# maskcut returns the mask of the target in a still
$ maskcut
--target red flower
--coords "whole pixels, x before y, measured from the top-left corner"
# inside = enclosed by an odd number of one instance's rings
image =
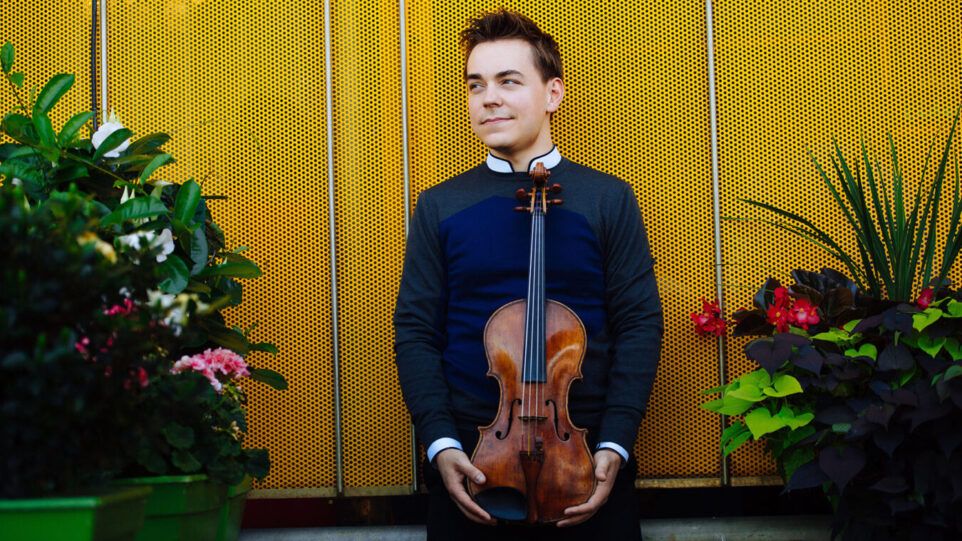
[[[923,309],[927,309],[930,305],[933,300],[934,296],[934,289],[929,288],[922,291],[918,299],[915,301],[918,306]]]
[[[779,286],[774,291],[774,306],[781,308],[787,308],[788,303],[789,299],[786,288]]]
[[[776,304],[772,304],[767,311],[767,322],[776,326],[777,332],[788,332],[788,328],[789,324],[794,323],[794,316],[791,309],[785,305],[784,307],[785,302],[778,303],[778,298],[776,295]]]
[[[804,299],[798,299],[790,309],[789,312],[794,324],[806,330],[810,324],[814,325],[819,323],[820,319],[817,313],[817,307],[810,304],[810,302]]]
[[[690,314],[695,326],[696,332],[700,335],[710,335],[721,336],[726,333],[726,323],[725,319],[721,317],[721,311],[717,300],[710,304],[702,297],[703,309],[701,313],[695,312]]]

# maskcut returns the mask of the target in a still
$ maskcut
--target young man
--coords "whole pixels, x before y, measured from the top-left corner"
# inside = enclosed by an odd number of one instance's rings
[[[633,489],[634,461],[631,454],[654,377],[659,356],[663,323],[650,252],[636,198],[626,182],[564,159],[551,140],[550,119],[564,98],[562,63],[555,40],[524,15],[502,10],[473,18],[460,36],[465,55],[464,83],[472,129],[490,151],[484,163],[421,193],[411,223],[400,290],[395,311],[396,359],[403,395],[431,464],[424,472],[431,496],[428,524],[428,540],[463,539],[640,539],[637,504]],[[468,496],[464,483],[467,477],[483,485],[485,477],[468,458],[478,439],[478,426],[488,425],[497,413],[499,388],[490,377],[481,337],[486,321],[501,305],[526,296],[531,215],[515,212],[515,191],[532,186],[528,171],[540,162],[551,171],[550,182],[562,185],[564,204],[551,207],[546,218],[546,296],[566,304],[581,318],[587,333],[587,348],[582,367],[583,379],[572,385],[568,406],[574,425],[587,428],[589,444],[594,453],[597,488],[587,503],[567,509],[557,528],[501,525]]]

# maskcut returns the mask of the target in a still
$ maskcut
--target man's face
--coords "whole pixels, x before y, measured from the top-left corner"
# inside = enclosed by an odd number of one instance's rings
[[[557,109],[563,95],[563,86],[560,79],[543,80],[534,63],[532,47],[524,40],[512,39],[481,43],[473,49],[466,62],[466,82],[470,120],[474,132],[488,148],[503,157],[509,158],[521,155],[539,146],[550,145],[550,113]]]

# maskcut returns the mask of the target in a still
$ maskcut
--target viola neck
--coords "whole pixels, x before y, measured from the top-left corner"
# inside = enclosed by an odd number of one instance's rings
[[[545,317],[544,219],[545,214],[538,201],[532,214],[531,238],[529,260],[529,271],[526,306],[523,379],[525,383],[546,381],[546,370],[545,347],[546,338]]]

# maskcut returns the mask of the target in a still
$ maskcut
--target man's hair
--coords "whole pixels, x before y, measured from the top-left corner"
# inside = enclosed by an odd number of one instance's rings
[[[535,66],[541,75],[543,80],[547,81],[555,77],[563,79],[563,66],[557,43],[552,36],[544,32],[528,17],[519,13],[501,8],[496,11],[482,13],[471,18],[459,35],[459,42],[464,54],[465,63],[473,50],[478,44],[500,40],[519,39],[531,45]]]

